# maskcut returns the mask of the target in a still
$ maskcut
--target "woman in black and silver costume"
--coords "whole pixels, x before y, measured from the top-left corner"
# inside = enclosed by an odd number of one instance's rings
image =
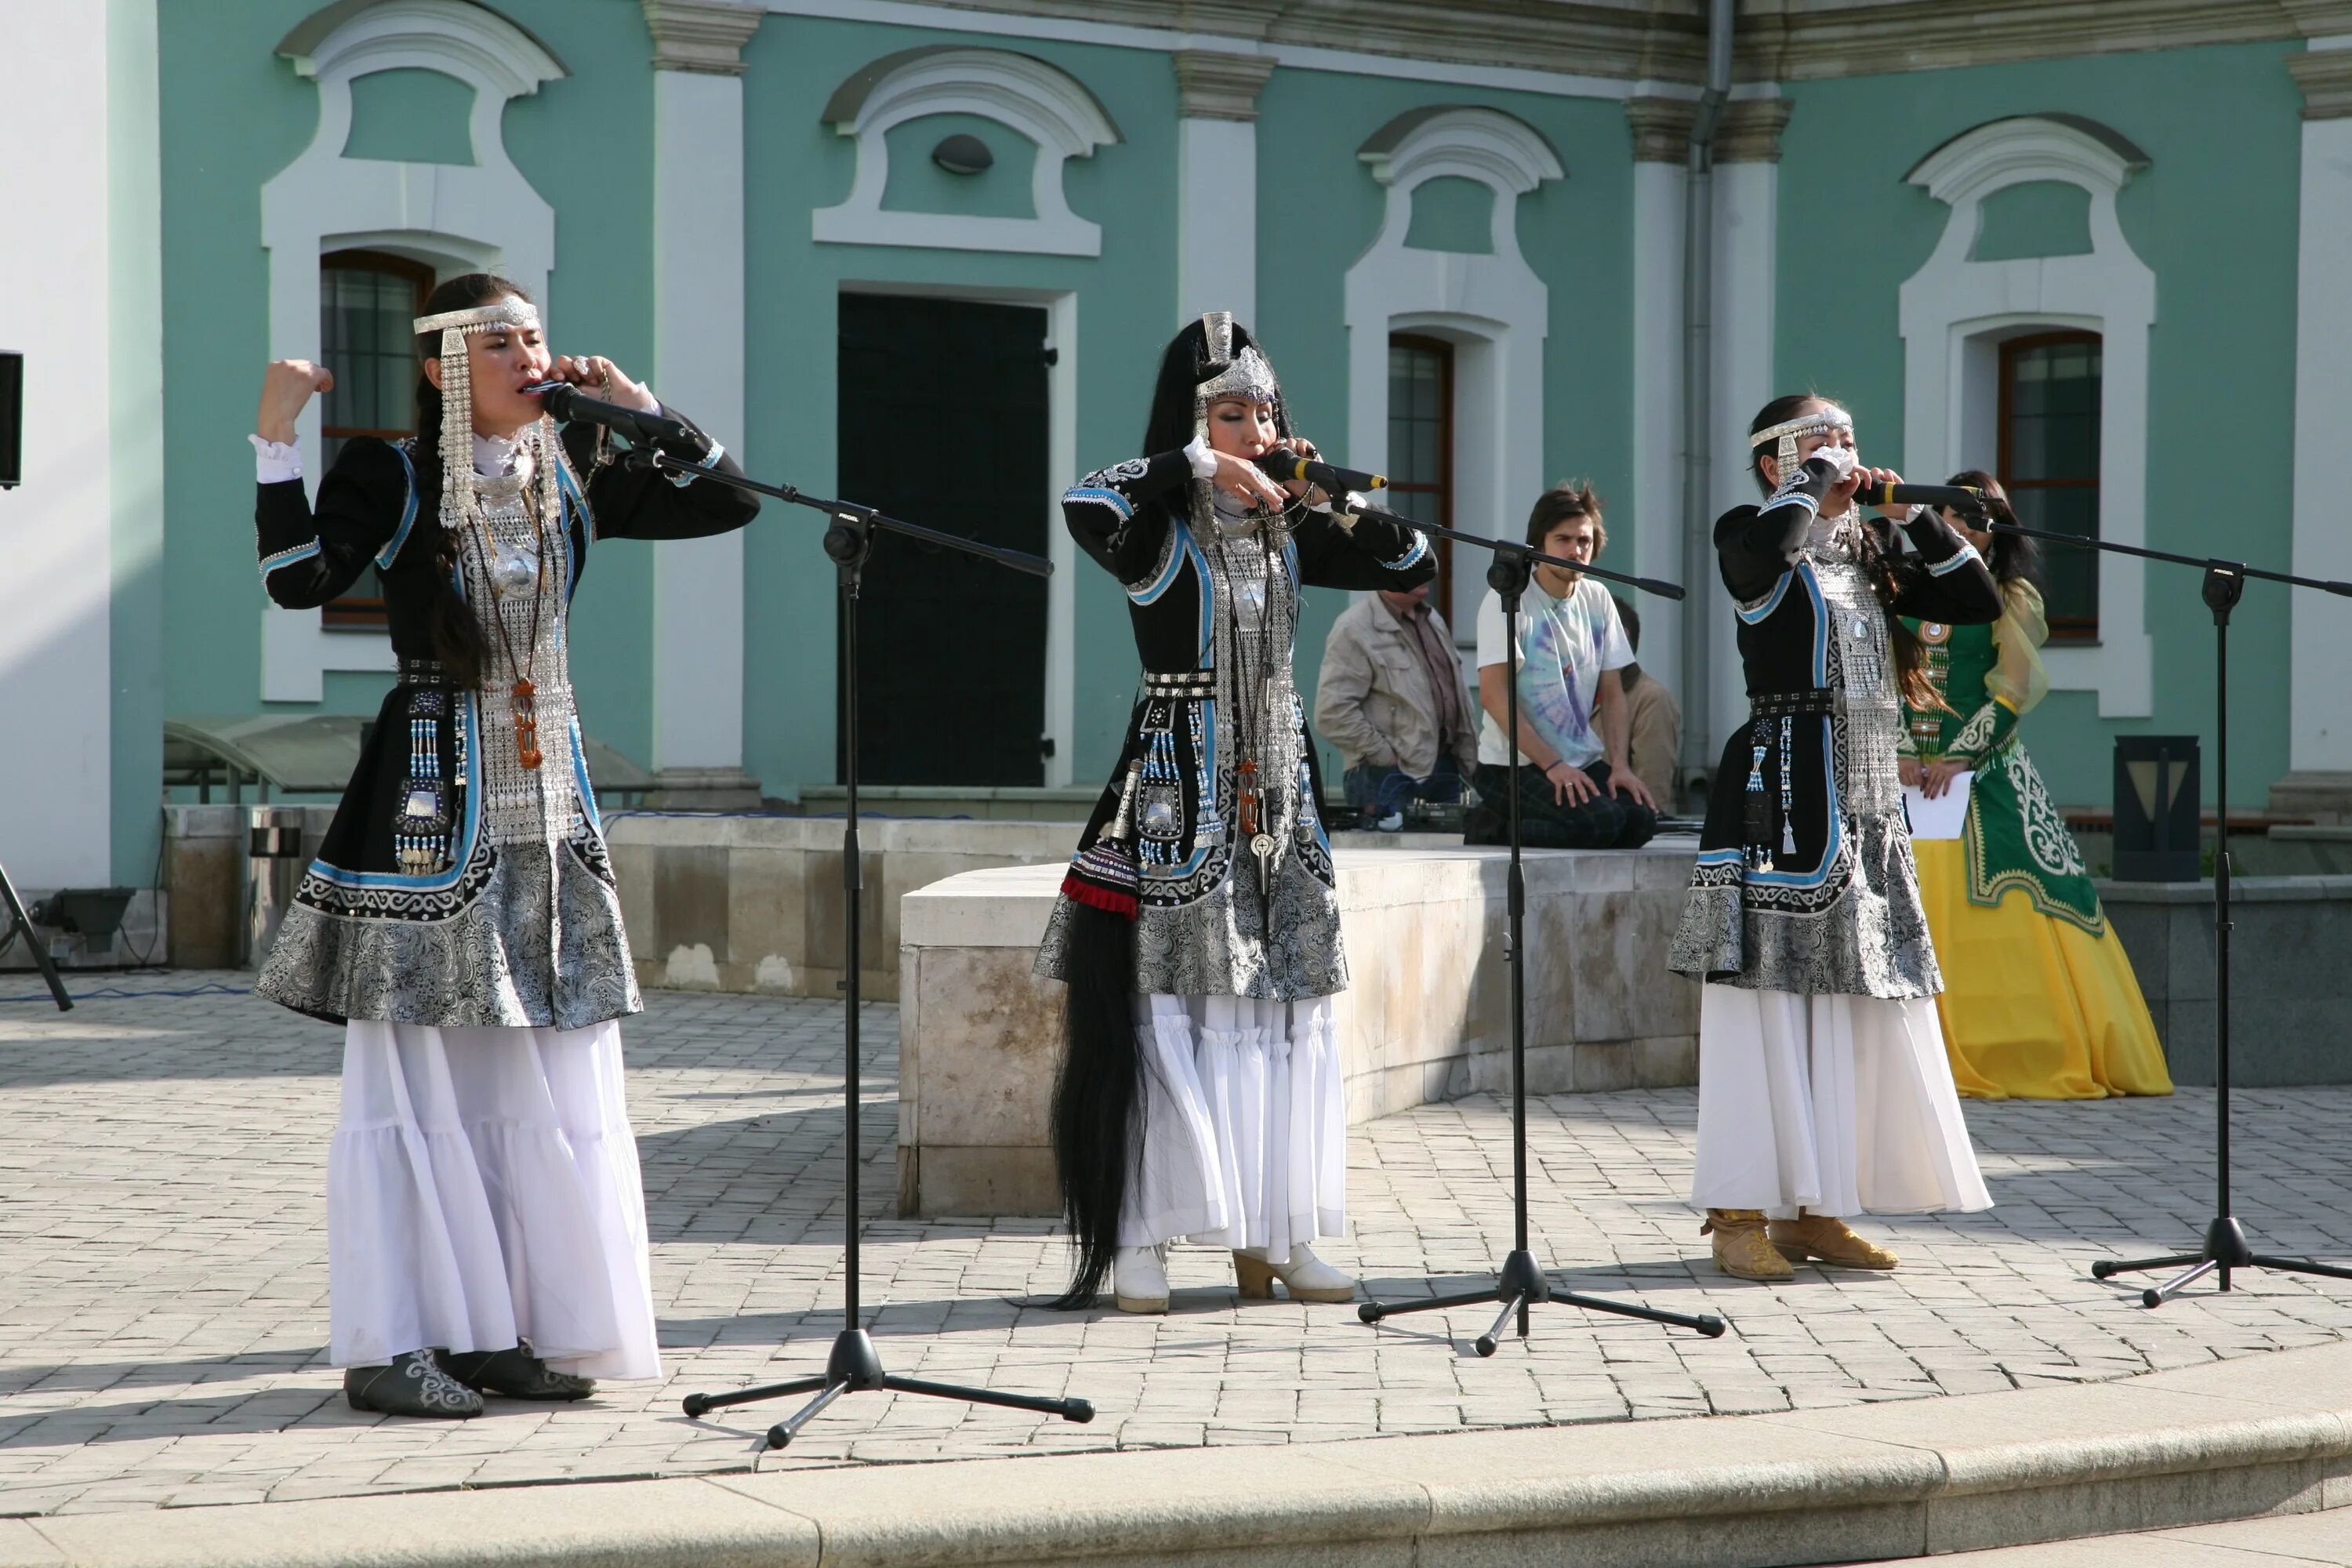
[[[1038,958],[1039,973],[1068,982],[1068,1046],[1053,1115],[1063,1197],[1080,1257],[1065,1306],[1088,1303],[1109,1273],[1122,1310],[1165,1310],[1167,1244],[1181,1236],[1231,1249],[1243,1294],[1269,1297],[1276,1278],[1298,1300],[1348,1300],[1355,1281],[1315,1256],[1310,1242],[1345,1230],[1345,1104],[1331,1000],[1348,984],[1316,756],[1291,676],[1301,586],[1403,590],[1431,579],[1435,566],[1423,537],[1391,519],[1337,517],[1302,483],[1277,489],[1252,459],[1315,448],[1292,432],[1274,373],[1244,328],[1220,311],[1186,326],[1165,351],[1141,457],[1089,476],[1064,497],[1065,518],[1076,542],[1124,587],[1145,676],[1116,768],[1084,832]]]
[[[1768,500],[1726,512],[1714,528],[1721,574],[1733,600],[1752,714],[1727,744],[1670,965],[1702,982],[1699,1118],[1692,1203],[1706,1208],[1717,1267],[1741,1279],[1790,1279],[1791,1260],[1892,1269],[1896,1256],[1853,1233],[1842,1215],[1990,1207],[1962,1117],[1932,1001],[1942,985],[1920,899],[1896,772],[1903,694],[1921,683],[1918,645],[1898,616],[1973,625],[2000,616],[2000,594],[1979,556],[1930,508],[1864,519],[1856,491],[1899,476],[1858,466],[1851,416],[1825,399],[1801,395],[1769,404],[1752,425],[1751,468]]]
[[[511,282],[474,273],[442,283],[417,321],[419,437],[397,442],[352,438],[319,487],[315,508],[306,500],[293,426],[309,396],[333,384],[324,368],[293,360],[268,367],[257,433],[258,553],[267,593],[287,609],[324,605],[376,568],[400,673],[256,985],[257,994],[346,1026],[341,1118],[329,1157],[331,1352],[354,1408],[429,1417],[478,1415],[484,1392],[521,1399],[581,1399],[599,1378],[659,1375],[641,1183],[624,1092],[618,1018],[641,1009],[567,677],[568,608],[594,539],[701,537],[743,526],[757,504],[732,488],[615,466],[593,426],[555,427],[527,386],[553,378],[591,384],[606,399],[651,409],[655,400],[605,359],[550,359],[535,309]],[[682,456],[726,464],[717,447],[695,433]]]

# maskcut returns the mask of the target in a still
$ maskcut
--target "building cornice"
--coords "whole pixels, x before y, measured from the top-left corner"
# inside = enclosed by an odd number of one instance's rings
[[[2303,119],[2310,121],[2352,118],[2352,49],[2315,50],[2290,57],[2285,64],[2304,99]]]
[[[1257,96],[1275,68],[1275,59],[1264,55],[1188,49],[1177,51],[1171,57],[1180,91],[1180,118],[1252,121],[1257,120]]]
[[[1174,47],[1232,50],[1311,49],[1696,89],[1704,69],[1706,0],[937,0],[938,9],[1045,19],[1167,34]],[[2351,0],[1739,0],[1735,78],[1745,83],[1819,79],[2153,50],[2352,35]]]
[[[1634,161],[1684,163],[1687,158],[1689,139],[1696,119],[1696,104],[1691,100],[1654,96],[1636,96],[1626,100],[1626,111],[1632,133]]]
[[[1742,79],[1791,81],[2221,45],[2284,41],[2352,32],[2352,0],[1740,0],[1737,70]]]
[[[1777,163],[1781,156],[1780,137],[1791,115],[1792,104],[1785,99],[1737,100],[1725,103],[1713,144],[1713,161],[1717,163]]]
[[[639,0],[654,47],[653,62],[656,69],[740,76],[746,68],[740,52],[764,19],[764,9],[725,0]]]

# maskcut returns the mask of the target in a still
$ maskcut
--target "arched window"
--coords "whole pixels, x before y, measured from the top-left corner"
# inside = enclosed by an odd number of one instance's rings
[[[1453,526],[1454,344],[1439,338],[1396,331],[1390,338],[1388,476],[1396,510],[1417,521],[1449,528]],[[1459,637],[1463,631],[1454,623],[1450,541],[1435,541],[1438,574],[1430,597]]]
[[[391,439],[415,434],[414,391],[417,371],[412,326],[434,284],[432,270],[424,264],[384,252],[352,248],[329,253],[320,259],[320,356],[335,383],[321,397],[322,471],[332,467],[348,439],[362,436]],[[325,605],[321,623],[328,628],[382,628],[386,623],[381,587],[372,568],[347,595]]]

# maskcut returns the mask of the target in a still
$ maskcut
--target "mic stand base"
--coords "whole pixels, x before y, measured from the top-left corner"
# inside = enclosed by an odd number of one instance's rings
[[[1532,1305],[1557,1301],[1595,1311],[1690,1329],[1713,1339],[1727,1331],[1724,1320],[1711,1314],[1686,1315],[1555,1289],[1530,1250],[1526,1133],[1524,937],[1525,892],[1522,868],[1522,833],[1516,760],[1507,763],[1509,861],[1507,891],[1507,963],[1510,977],[1512,1095],[1514,1249],[1505,1258],[1494,1288],[1400,1303],[1367,1302],[1358,1309],[1360,1321],[1375,1325],[1388,1317],[1492,1301],[1503,1306],[1491,1329],[1474,1342],[1478,1355],[1491,1358],[1507,1324],[1516,1314],[1520,1339],[1529,1333]],[[1520,601],[1538,556],[1527,548],[1466,535],[1452,534],[1493,551],[1486,579],[1498,595],[1506,618],[1506,647],[1517,650]],[[1506,729],[1515,739],[1518,732],[1517,687],[1515,669],[1506,679]]]
[[[74,1004],[51,959],[42,946],[33,923],[4,867],[0,867],[0,901],[5,901],[5,922],[0,924],[0,951],[5,951],[9,942],[21,934],[59,1011],[70,1011]]]
[[[684,1400],[684,1413],[697,1418],[710,1410],[730,1405],[813,1393],[818,1396],[769,1429],[764,1441],[769,1450],[784,1449],[803,1426],[845,1394],[862,1392],[897,1392],[1058,1415],[1069,1422],[1083,1424],[1092,1421],[1095,1408],[1085,1399],[1041,1397],[924,1381],[887,1373],[867,1331],[855,1328],[843,1331],[834,1341],[825,1373],[719,1394],[690,1394]]]
[[[2091,1265],[2092,1277],[2103,1280],[2123,1273],[2190,1266],[2160,1284],[2142,1291],[2142,1305],[2154,1309],[2204,1276],[2217,1271],[2220,1291],[2231,1291],[2232,1271],[2252,1268],[2352,1279],[2352,1268],[2253,1253],[2236,1217],[2223,1215],[2210,1222],[2200,1252],[2134,1260],[2101,1260]]]

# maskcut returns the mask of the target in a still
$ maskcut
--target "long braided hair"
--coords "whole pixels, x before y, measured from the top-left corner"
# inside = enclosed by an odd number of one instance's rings
[[[432,547],[428,563],[434,582],[427,619],[433,651],[451,682],[468,689],[481,686],[488,659],[481,626],[457,587],[459,535],[437,525],[444,479],[441,454],[445,404],[440,391],[422,371],[422,363],[440,357],[441,336],[437,331],[416,337],[420,370],[415,391],[417,434],[411,457],[417,482],[419,515],[427,521]],[[439,284],[428,296],[422,313],[428,316],[483,305],[509,296],[528,301],[530,296],[514,282],[494,274],[478,272],[457,276]]]
[[[1906,625],[1892,606],[1922,570],[1917,561],[1905,556],[1895,542],[1892,524],[1866,518],[1860,520],[1861,563],[1882,606],[1895,663],[1898,688],[1905,701],[1922,711],[1944,707],[1926,670],[1924,646],[1916,633]],[[1780,396],[1767,404],[1751,423],[1750,436],[1800,417],[1813,408],[1829,405],[1830,399],[1810,393]],[[1764,450],[1750,450],[1751,476],[1768,495],[1775,488],[1763,470]]]

